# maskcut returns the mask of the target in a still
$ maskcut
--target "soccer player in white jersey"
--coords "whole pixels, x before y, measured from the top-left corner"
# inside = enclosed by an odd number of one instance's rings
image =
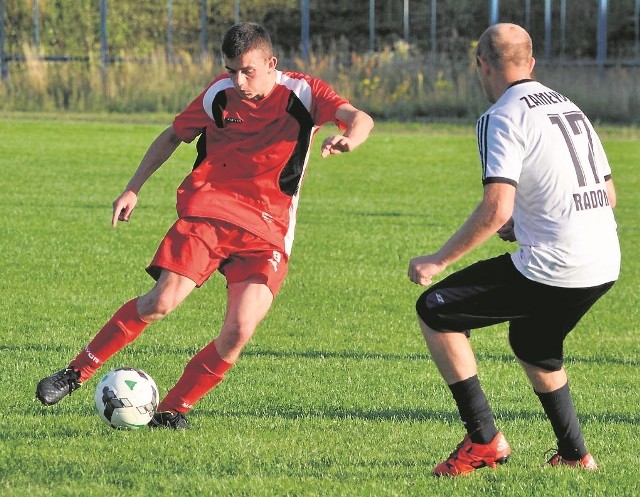
[[[177,189],[178,219],[166,234],[147,270],[157,282],[149,292],[124,304],[65,368],[40,380],[35,395],[45,405],[56,404],[90,378],[104,362],[139,336],[149,324],[162,319],[217,270],[224,275],[227,285],[227,303],[226,314],[218,336],[191,358],[178,381],[163,398],[150,426],[177,429],[189,427],[185,415],[201,398],[222,381],[268,311],[285,278],[296,225],[296,210],[314,136],[324,123],[334,122],[342,132],[326,137],[321,146],[321,157],[352,151],[367,139],[374,124],[370,116],[339,95],[324,81],[302,73],[278,70],[270,35],[263,26],[255,23],[240,23],[227,30],[222,45],[226,72],[214,79],[174,120],[152,143],[125,189],[113,204],[112,225],[129,220],[143,185],[183,142],[191,142],[197,138],[198,155],[193,170]]]
[[[497,428],[491,408],[479,382],[477,364],[469,340],[470,330],[508,321],[510,344],[542,405],[556,437],[558,451],[547,461],[551,466],[568,465],[596,471],[597,464],[587,450],[570,393],[563,361],[563,340],[593,304],[610,289],[619,276],[620,252],[613,209],[617,200],[609,164],[597,134],[583,112],[565,96],[532,79],[534,63],[531,38],[522,27],[504,22],[489,27],[480,37],[477,48],[477,75],[486,96],[493,105],[477,121],[477,138],[482,168],[483,198],[461,227],[434,253],[412,258],[407,273],[412,282],[429,287],[415,303],[420,326],[433,360],[452,393],[466,431],[462,443],[432,471],[439,476],[456,476],[505,462],[511,454],[510,446]],[[432,284],[432,278],[496,233],[505,241],[518,241],[519,247],[513,253],[479,261]]]

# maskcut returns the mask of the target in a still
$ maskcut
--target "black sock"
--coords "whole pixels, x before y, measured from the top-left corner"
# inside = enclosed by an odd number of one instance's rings
[[[587,451],[575,409],[572,401],[568,383],[556,391],[545,393],[535,392],[538,397],[551,424],[557,440],[558,448],[558,452],[564,459],[571,460],[576,460],[580,459],[586,455]]]
[[[481,387],[477,375],[465,380],[449,385],[451,391],[458,408],[460,416],[469,436],[474,443],[487,444],[495,437],[498,432],[494,419],[493,414],[486,397]]]

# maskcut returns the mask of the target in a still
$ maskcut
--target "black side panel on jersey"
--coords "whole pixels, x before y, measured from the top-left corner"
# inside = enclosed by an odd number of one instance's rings
[[[225,91],[219,91],[215,96],[212,102],[211,107],[213,118],[218,128],[223,128],[224,126],[223,112],[226,107],[227,103],[227,99]]]
[[[227,104],[227,99],[225,91],[219,91],[214,98],[211,105],[211,110],[214,121],[218,128],[223,128],[224,126],[223,112]],[[206,155],[206,128],[203,128],[201,133],[197,141],[196,146],[197,156],[193,165],[193,169],[197,168],[203,161]]]
[[[312,135],[311,135],[314,124],[311,116],[309,112],[294,92],[291,92],[287,106],[287,112],[296,119],[299,124],[299,133],[297,142],[292,154],[282,172],[280,176],[279,183],[281,191],[287,195],[292,196],[296,194],[299,188],[303,171],[305,159],[309,149]]]
[[[193,169],[197,168],[201,164],[204,159],[206,155],[206,128],[202,128],[202,131],[196,143],[197,156],[195,160],[193,165]]]

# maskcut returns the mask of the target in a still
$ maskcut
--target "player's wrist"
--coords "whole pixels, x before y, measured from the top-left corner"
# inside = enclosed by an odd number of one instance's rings
[[[123,194],[131,193],[135,195],[137,198],[140,188],[138,187],[139,188],[130,187],[132,186],[128,186],[124,189]]]

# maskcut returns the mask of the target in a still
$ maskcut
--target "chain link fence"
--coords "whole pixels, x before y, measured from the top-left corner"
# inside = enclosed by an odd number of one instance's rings
[[[219,55],[220,38],[228,27],[241,20],[253,20],[264,23],[271,30],[276,46],[286,55],[297,54],[307,59],[314,50],[336,50],[361,53],[381,50],[402,41],[433,57],[465,58],[471,44],[488,24],[500,21],[516,22],[531,31],[539,62],[614,65],[640,65],[640,0],[421,0],[358,0],[348,4],[323,0],[73,0],[0,0],[0,75],[7,78],[10,62],[23,60],[28,53],[50,61],[99,60],[104,64],[123,58],[142,59],[162,52],[169,62],[182,55],[195,59]]]
[[[0,0],[0,111],[157,112],[178,112],[199,88],[224,69],[220,48],[223,33],[238,20],[263,22],[272,35],[280,67],[311,73],[325,80],[379,119],[473,119],[486,105],[475,77],[474,47],[478,36],[490,24],[504,21],[522,24],[533,36],[537,77],[575,101],[594,119],[609,122],[638,123],[640,118],[640,49],[639,34],[640,0],[383,0],[357,0],[350,2],[334,0]]]

